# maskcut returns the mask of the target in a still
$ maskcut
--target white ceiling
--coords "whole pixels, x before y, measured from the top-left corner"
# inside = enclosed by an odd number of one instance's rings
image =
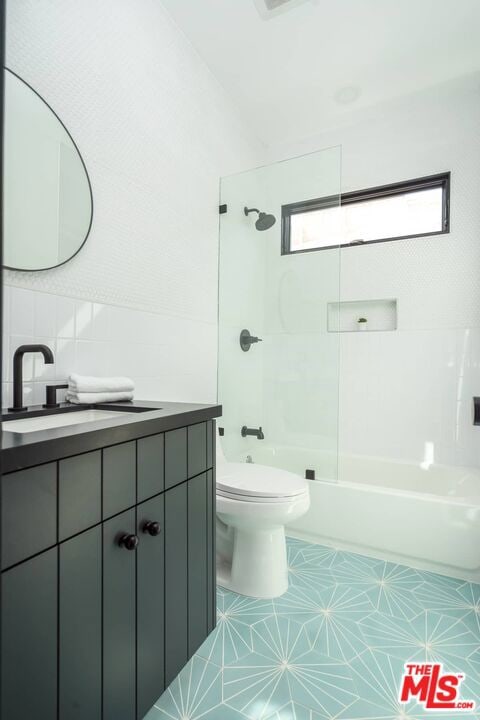
[[[369,106],[480,70],[480,0],[309,0],[267,20],[261,18],[254,3],[262,0],[162,0],[165,7],[235,102],[244,117],[267,145],[300,139],[329,127],[344,114],[354,109]],[[342,94],[359,95],[358,99],[343,104],[336,99]]]

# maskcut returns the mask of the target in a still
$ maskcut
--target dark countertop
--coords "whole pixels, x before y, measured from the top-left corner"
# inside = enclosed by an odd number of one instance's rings
[[[86,409],[119,410],[132,410],[131,414],[87,423],[25,433],[8,432],[8,420],[2,422],[1,466],[3,474],[120,443],[205,421],[221,416],[223,408],[219,405],[210,405],[183,403],[140,401],[131,402],[122,403],[73,406],[64,402],[56,412],[73,412]],[[31,418],[43,414],[40,407],[33,407],[28,412],[17,415],[13,419]]]

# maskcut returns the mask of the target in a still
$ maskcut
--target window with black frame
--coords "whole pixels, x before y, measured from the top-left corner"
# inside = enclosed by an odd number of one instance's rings
[[[448,233],[450,228],[449,212],[450,172],[441,174],[334,196],[296,202],[282,206],[282,254],[288,254],[412,238]]]

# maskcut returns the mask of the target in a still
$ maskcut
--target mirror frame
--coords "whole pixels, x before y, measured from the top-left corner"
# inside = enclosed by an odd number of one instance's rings
[[[92,187],[89,175],[85,163],[78,147],[68,129],[55,111],[47,101],[28,83],[19,75],[5,65],[3,65],[3,70],[11,74],[30,89],[51,112],[64,130],[71,141],[77,153],[84,170],[87,181],[91,205],[91,210],[90,221],[84,239],[76,251],[67,259],[55,265],[49,267],[37,269],[24,269],[1,264],[3,269],[18,272],[43,272],[57,268],[71,261],[83,248],[89,236],[93,222],[94,212],[94,205]],[[8,238],[4,237],[4,245],[8,243]],[[5,256],[5,247],[3,253]],[[5,114],[6,108],[3,109]]]

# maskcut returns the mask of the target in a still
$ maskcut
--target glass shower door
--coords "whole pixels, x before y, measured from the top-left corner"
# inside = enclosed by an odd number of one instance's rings
[[[220,217],[219,282],[219,357],[218,398],[224,413],[219,425],[225,429],[222,444],[227,459],[234,461],[251,461],[283,468],[311,478],[335,481],[337,477],[338,431],[339,341],[335,313],[330,311],[339,300],[340,254],[338,247],[310,251],[318,236],[321,245],[330,234],[334,237],[335,212],[329,214],[329,226],[319,226],[313,215],[300,213],[291,220],[287,207],[327,197],[330,208],[337,208],[340,200],[341,148],[335,147],[225,178],[221,181],[221,201],[224,211]]]

